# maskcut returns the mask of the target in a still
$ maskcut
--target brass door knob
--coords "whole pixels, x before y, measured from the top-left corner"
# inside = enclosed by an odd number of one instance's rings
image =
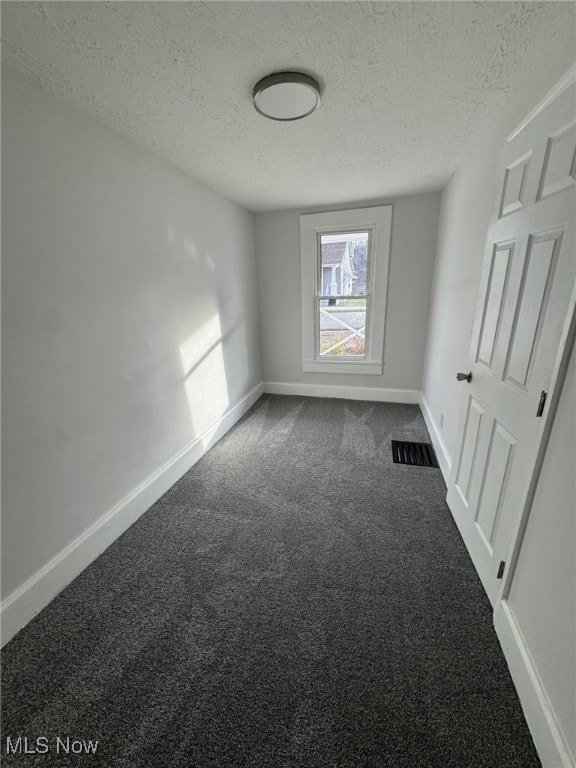
[[[472,372],[465,373],[463,372],[458,372],[456,375],[457,380],[460,381],[465,381],[469,383],[471,382],[472,378]]]

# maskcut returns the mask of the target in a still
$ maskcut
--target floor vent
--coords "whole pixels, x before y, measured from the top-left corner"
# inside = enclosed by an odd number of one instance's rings
[[[437,468],[439,467],[434,450],[431,444],[427,443],[422,443],[392,440],[392,451],[394,463]]]

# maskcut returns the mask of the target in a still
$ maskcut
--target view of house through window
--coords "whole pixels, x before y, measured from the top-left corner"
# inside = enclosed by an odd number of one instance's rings
[[[362,357],[366,356],[366,322],[369,298],[369,284],[368,286],[370,240],[368,232],[342,232],[331,234],[319,234],[317,305],[318,352],[321,357],[333,356]]]

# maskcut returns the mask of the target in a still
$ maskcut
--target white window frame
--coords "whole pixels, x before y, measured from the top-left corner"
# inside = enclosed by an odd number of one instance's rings
[[[310,214],[300,215],[301,259],[302,321],[302,334],[303,372],[375,374],[382,374],[384,359],[384,340],[392,213],[392,205]],[[369,261],[369,272],[367,279],[369,298],[367,309],[365,355],[361,357],[321,357],[317,348],[317,298],[321,289],[319,285],[319,244],[321,234],[333,234],[341,232],[368,232],[370,248]]]

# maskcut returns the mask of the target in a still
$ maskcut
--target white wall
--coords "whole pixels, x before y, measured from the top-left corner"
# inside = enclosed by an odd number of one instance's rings
[[[255,219],[256,253],[257,257],[263,376],[264,382],[370,388],[383,388],[420,391],[440,200],[440,193],[428,193],[390,201],[382,200],[358,203],[348,207],[359,207],[393,203],[392,235],[384,352],[384,369],[382,375],[304,373],[302,369],[301,326],[300,241],[299,216],[312,210],[294,210],[256,214]]]
[[[3,537],[3,594],[8,596],[93,524],[193,442],[261,382],[252,215],[116,133],[32,85],[24,76],[4,68],[2,89],[3,273]]]
[[[525,533],[521,551],[508,598],[508,604],[531,655],[567,745],[571,751],[572,761],[576,763],[576,516],[576,354],[573,349],[545,458]]]

